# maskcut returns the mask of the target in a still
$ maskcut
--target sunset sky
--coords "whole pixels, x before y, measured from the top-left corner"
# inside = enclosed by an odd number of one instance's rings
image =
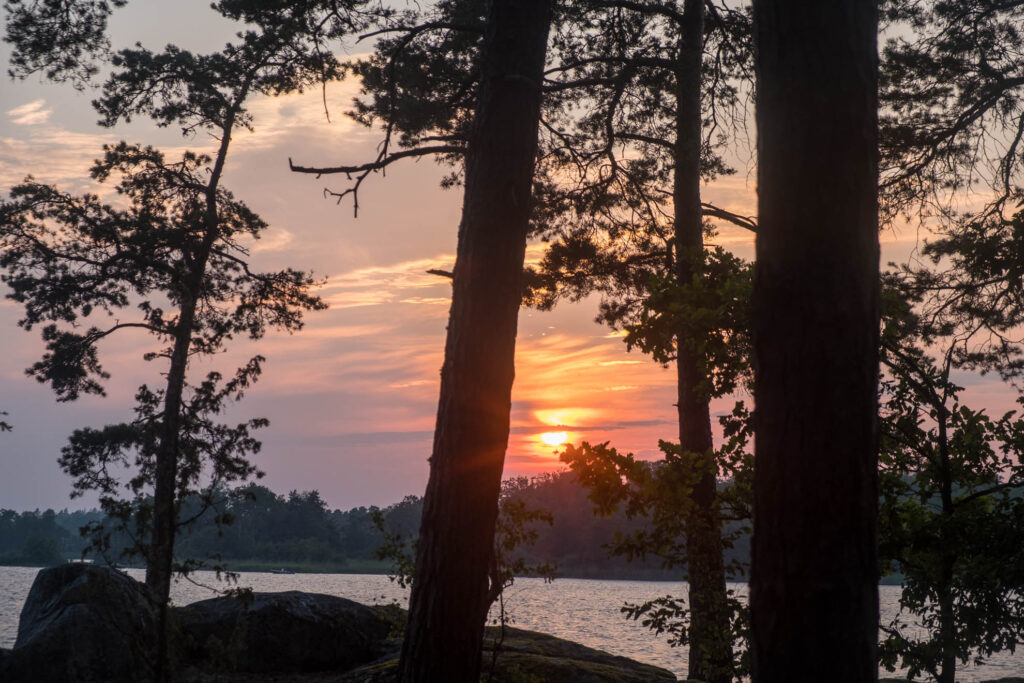
[[[255,459],[267,475],[263,483],[278,491],[318,489],[331,507],[389,504],[408,494],[422,494],[426,481],[450,291],[449,280],[425,273],[430,268],[451,269],[462,189],[443,191],[437,186],[443,170],[428,160],[397,165],[364,183],[357,220],[349,203],[322,199],[322,187],[344,187],[343,177],[315,178],[288,172],[287,157],[304,166],[349,163],[370,159],[379,136],[342,116],[358,85],[347,82],[328,87],[329,123],[324,115],[320,92],[253,102],[256,132],[235,138],[224,184],[273,226],[252,249],[255,265],[268,269],[289,266],[312,270],[327,281],[321,292],[331,309],[308,315],[306,329],[293,336],[272,334],[257,344],[233,342],[228,353],[199,366],[230,370],[256,352],[267,356],[264,377],[228,418],[268,417],[272,425],[260,433],[265,448]],[[611,441],[618,448],[654,458],[658,439],[675,439],[674,373],[627,349],[616,334],[593,322],[598,303],[562,304],[551,314],[524,309],[520,317],[511,437],[506,463],[507,476],[561,469],[544,434],[563,432],[569,440]],[[55,464],[60,449],[72,429],[131,419],[132,396],[141,382],[158,382],[159,364],[141,360],[151,345],[144,335],[125,336],[101,346],[101,359],[112,374],[106,398],[88,397],[58,405],[50,390],[22,373],[42,352],[37,330],[27,333],[15,326],[20,309],[6,300],[0,306],[0,406],[16,429],[0,436],[0,507],[18,509],[93,505],[91,500],[69,502],[70,481]],[[111,130],[96,127],[89,94],[35,80],[4,84],[0,98],[0,186],[5,190],[29,174],[67,190],[110,191],[89,186],[87,170],[105,142],[125,141],[156,145],[169,153],[208,148],[212,141],[202,134],[191,140],[141,121]],[[177,1],[173,14],[159,13],[157,3],[138,0],[116,14],[112,27],[115,48],[137,40],[153,50],[168,42],[199,51],[214,49],[230,37],[231,27],[208,10],[206,0]],[[752,215],[755,205],[753,174],[744,172],[707,189],[707,195],[728,208]],[[753,256],[752,235],[725,230],[718,240],[746,258]],[[888,234],[884,260],[905,255],[911,242]],[[527,258],[538,258],[543,245],[532,245]],[[713,409],[727,411],[732,400],[722,400]]]

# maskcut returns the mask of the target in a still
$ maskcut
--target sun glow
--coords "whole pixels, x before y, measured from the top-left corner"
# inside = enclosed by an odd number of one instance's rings
[[[560,446],[568,441],[568,433],[564,431],[558,432],[546,432],[541,434],[540,437],[541,441],[550,446]]]

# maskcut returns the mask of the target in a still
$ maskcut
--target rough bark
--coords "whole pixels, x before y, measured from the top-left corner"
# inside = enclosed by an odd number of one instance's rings
[[[708,392],[700,387],[706,380],[703,360],[693,344],[687,327],[684,323],[676,333],[677,359],[677,396],[679,435],[682,451],[700,455],[698,477],[691,496],[691,512],[686,521],[686,546],[690,612],[688,677],[710,683],[727,683],[731,681],[732,655],[720,521],[716,501],[716,465],[712,456],[713,446]],[[701,0],[688,0],[684,3],[675,73],[677,102],[674,186],[674,239],[676,247],[675,276],[678,283],[685,286],[696,275],[703,262],[703,219],[700,190],[700,163],[702,143],[701,86],[704,4]]]
[[[756,421],[754,530],[751,584],[753,676],[757,683],[780,681],[877,681],[877,577],[875,524],[877,515],[878,238],[877,233],[877,3],[863,0],[812,1],[755,0],[754,4],[757,77],[759,221],[754,300],[754,328]]]
[[[494,0],[489,10],[482,60],[481,95],[466,159],[466,181],[433,452],[420,532],[408,623],[400,664],[400,680],[458,683],[478,680],[485,618],[488,565],[491,558],[503,462],[508,440],[515,344],[540,110],[540,89],[551,10],[550,0]]]

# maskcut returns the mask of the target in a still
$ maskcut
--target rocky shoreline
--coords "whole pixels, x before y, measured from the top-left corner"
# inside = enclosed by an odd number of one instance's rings
[[[336,596],[291,591],[280,593],[251,593],[215,598],[171,609],[171,644],[176,682],[189,683],[388,683],[395,680],[405,612],[396,605],[371,607]],[[151,678],[156,629],[156,606],[145,585],[114,569],[71,563],[39,571],[22,611],[14,649],[0,649],[0,680],[11,683],[140,683]],[[520,629],[488,627],[484,647],[484,680],[495,683],[673,683],[678,679],[669,671],[548,635]],[[1024,683],[1024,677],[1009,677],[983,683]],[[884,678],[879,683],[895,683],[906,679]]]
[[[370,607],[341,597],[292,591],[215,598],[172,609],[170,641],[177,681],[240,683],[358,683],[394,681],[400,645],[398,634],[405,615],[399,607]],[[14,649],[0,651],[0,680],[16,683],[139,683],[152,677],[156,630],[156,605],[145,586],[122,573],[108,568],[74,564],[40,570],[24,604]],[[488,627],[484,655],[485,679],[495,683],[577,681],[581,683],[669,683],[678,680],[669,671],[541,633],[506,627],[504,633]]]

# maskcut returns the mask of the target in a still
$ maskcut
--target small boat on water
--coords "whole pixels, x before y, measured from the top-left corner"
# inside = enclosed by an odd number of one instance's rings
[[[270,570],[270,574],[288,575],[295,574],[295,572],[289,569],[283,568],[275,569]]]

